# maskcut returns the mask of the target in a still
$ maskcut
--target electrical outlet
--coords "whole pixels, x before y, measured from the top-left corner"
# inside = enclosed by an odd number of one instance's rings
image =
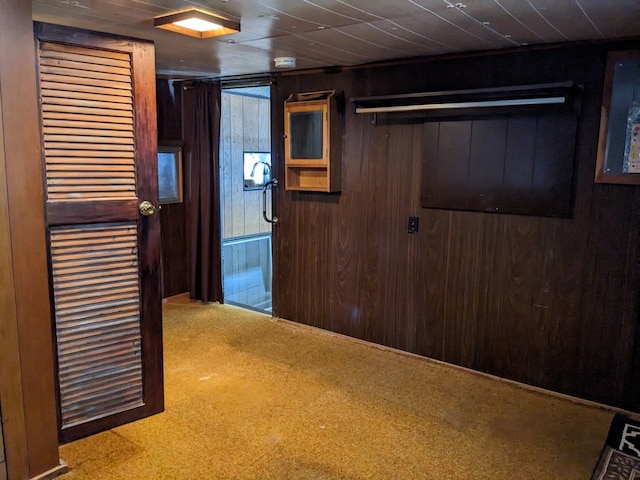
[[[408,233],[417,233],[419,228],[419,217],[410,216],[408,222]]]

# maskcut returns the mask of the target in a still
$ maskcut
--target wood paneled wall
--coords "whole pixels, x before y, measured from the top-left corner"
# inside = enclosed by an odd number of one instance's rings
[[[283,102],[290,94],[330,89],[343,90],[346,98],[379,95],[530,84],[573,80],[582,86],[582,101],[578,128],[571,219],[562,219],[420,208],[420,183],[424,136],[430,123],[373,125],[371,115],[356,115],[347,104],[343,149],[342,194],[322,194],[276,191],[275,212],[280,220],[275,230],[274,307],[277,316],[563,393],[640,411],[640,381],[638,355],[640,228],[640,187],[593,184],[606,51],[633,47],[631,43],[610,43],[447,58],[323,74],[289,75],[279,78],[273,96],[273,148],[277,171],[283,171]],[[420,232],[407,234],[408,216],[420,217]]]
[[[247,151],[260,152],[270,152],[271,145],[270,128],[270,99],[231,93],[223,92],[221,98],[221,111],[220,160],[222,171],[222,179],[223,239],[271,232],[270,225],[262,219],[262,190],[244,190],[243,152]]]
[[[42,172],[35,64],[35,51],[31,4],[20,0],[0,0],[0,86],[0,366],[0,394],[7,470],[9,479],[35,478],[45,473],[63,473],[59,463],[53,356],[52,326],[50,312],[42,185]]]
[[[187,258],[185,212],[184,203],[164,204],[160,212],[162,251],[162,271],[163,297],[168,297],[189,291],[188,282],[190,277],[188,267],[189,263]],[[183,140],[182,125],[182,109],[181,105],[182,93],[181,83],[159,78],[156,83],[157,100],[158,134],[159,143],[168,142],[178,142]]]

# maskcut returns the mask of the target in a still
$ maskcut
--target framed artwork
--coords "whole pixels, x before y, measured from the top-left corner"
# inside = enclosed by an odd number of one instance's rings
[[[596,183],[608,183],[640,185],[640,49],[630,51],[613,51],[608,54],[605,76],[595,179]]]
[[[181,203],[183,201],[182,158],[182,149],[180,145],[158,145],[158,176],[159,198],[159,204]]]

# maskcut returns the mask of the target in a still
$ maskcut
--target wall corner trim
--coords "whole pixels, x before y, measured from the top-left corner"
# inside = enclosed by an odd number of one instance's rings
[[[32,478],[31,480],[48,480],[52,479],[69,472],[71,469],[64,461],[60,461],[59,465],[37,476]]]

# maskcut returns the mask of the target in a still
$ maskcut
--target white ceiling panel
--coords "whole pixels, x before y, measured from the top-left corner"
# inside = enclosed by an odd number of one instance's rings
[[[631,37],[640,35],[640,2],[636,0],[470,0],[455,2],[451,0],[32,0],[34,20],[152,40],[156,46],[157,70],[160,75],[183,78],[234,76],[275,71],[273,59],[277,56],[295,56],[299,69],[329,66],[349,66],[384,60],[458,52],[488,50],[558,42]],[[240,22],[241,33],[208,39],[187,37],[152,27],[154,17],[190,7],[197,7]]]

